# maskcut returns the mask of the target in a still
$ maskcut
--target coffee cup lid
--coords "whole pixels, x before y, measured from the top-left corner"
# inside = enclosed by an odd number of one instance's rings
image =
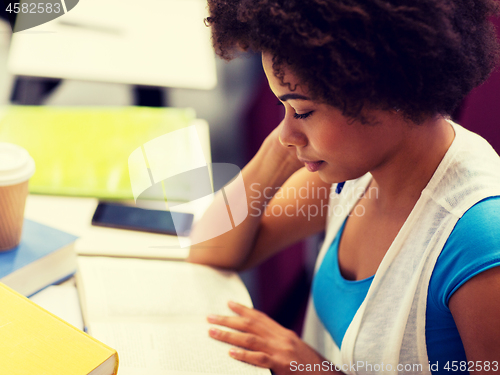
[[[35,173],[35,164],[33,159],[25,149],[17,145],[8,143],[0,142],[0,186],[5,186],[18,184],[27,180]]]

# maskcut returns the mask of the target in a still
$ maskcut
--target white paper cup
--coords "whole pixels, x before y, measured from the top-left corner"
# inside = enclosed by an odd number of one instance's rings
[[[26,150],[19,146],[13,144],[0,142],[0,251],[10,250],[19,244],[21,237],[25,204],[28,193],[28,182],[35,171],[35,165],[34,161]]]

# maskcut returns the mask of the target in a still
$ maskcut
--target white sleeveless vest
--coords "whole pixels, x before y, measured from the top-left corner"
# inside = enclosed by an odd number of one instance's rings
[[[500,195],[500,158],[489,144],[482,138],[452,122],[455,133],[454,140],[383,259],[375,275],[366,297],[347,330],[339,350],[317,316],[311,298],[307,310],[303,338],[306,342],[348,374],[380,374],[384,373],[431,374],[428,363],[425,335],[425,322],[428,285],[436,260],[459,218],[474,204],[487,197]],[[330,245],[345,219],[371,181],[371,175],[367,174],[359,179],[347,182],[340,195],[334,195],[330,200],[330,212],[325,240],[316,262],[316,272]]]

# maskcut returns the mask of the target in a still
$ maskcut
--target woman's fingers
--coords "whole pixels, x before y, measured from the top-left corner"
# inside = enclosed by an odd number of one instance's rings
[[[304,342],[292,331],[283,327],[263,313],[254,309],[230,301],[229,306],[236,316],[222,316],[212,315],[207,318],[209,322],[237,330],[229,331],[213,327],[209,329],[209,334],[212,338],[236,346],[230,349],[229,354],[234,359],[257,366],[271,369],[278,374],[290,374],[290,362],[318,364],[325,360],[313,349]]]
[[[235,302],[229,300],[228,305],[231,310],[242,317],[246,318],[249,322],[258,323],[256,328],[262,328],[263,334],[278,333],[284,333],[286,329],[262,312],[245,306]]]
[[[242,332],[255,333],[260,331],[258,322],[250,318],[238,316],[227,316],[213,315],[209,315],[206,320],[210,323],[219,325],[234,329]]]
[[[258,352],[245,350],[236,348],[229,349],[229,355],[233,358],[238,360],[244,362],[257,366],[265,368],[272,368],[272,359],[270,355],[266,353],[262,352]]]
[[[229,301],[228,303],[228,307],[233,311],[239,315],[245,316],[248,315],[255,315],[255,313],[260,313],[259,311],[252,308],[247,307],[243,305],[233,301]]]
[[[265,315],[265,314],[253,309],[230,301],[228,304],[232,311],[239,315],[237,316],[232,316],[210,315],[207,318],[208,322],[244,332],[254,333],[265,336],[266,334],[270,333],[274,326],[278,326],[274,321]]]
[[[236,332],[221,330],[217,328],[213,327],[209,329],[209,335],[213,338],[236,346],[254,351],[259,351],[266,350],[267,346],[265,340],[258,336],[250,333]]]

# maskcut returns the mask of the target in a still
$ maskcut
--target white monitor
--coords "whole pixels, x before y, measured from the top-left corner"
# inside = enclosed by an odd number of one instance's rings
[[[217,83],[214,53],[210,42],[210,30],[204,25],[204,19],[207,15],[206,1],[200,0],[80,0],[76,6],[61,17],[27,30],[14,33],[9,53],[8,68],[12,74],[18,75],[132,84],[201,89],[213,89]]]

